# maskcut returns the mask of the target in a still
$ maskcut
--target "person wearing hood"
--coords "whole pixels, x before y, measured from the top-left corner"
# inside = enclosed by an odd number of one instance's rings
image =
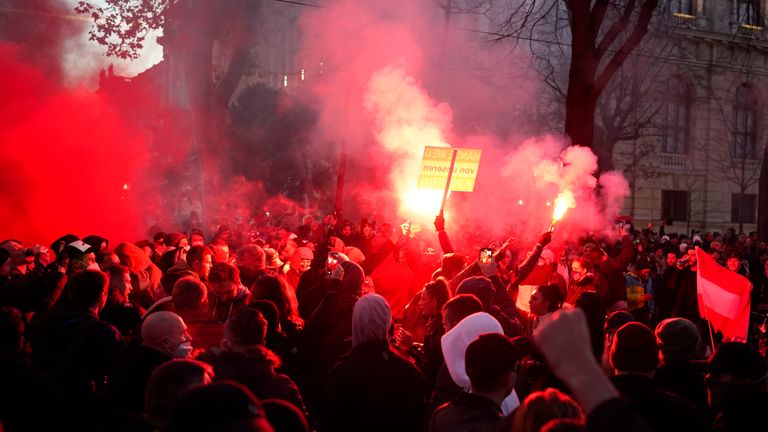
[[[471,382],[465,365],[466,352],[469,344],[482,334],[489,333],[495,333],[503,335],[502,327],[494,317],[484,312],[479,312],[468,316],[443,335],[441,344],[447,370],[453,382],[465,391],[471,391]],[[502,414],[507,415],[516,409],[521,404],[515,390],[510,390],[500,404]]]
[[[423,389],[423,378],[418,369],[391,349],[387,338],[391,324],[391,311],[385,298],[376,294],[366,294],[359,299],[354,307],[352,317],[352,350],[330,371],[324,397],[325,405],[320,430],[337,431],[357,430],[374,431],[422,431],[424,410]]]
[[[120,260],[120,264],[129,268],[131,275],[132,292],[129,298],[132,302],[146,309],[150,308],[154,303],[156,297],[162,297],[161,288],[161,280],[162,274],[159,268],[152,263],[142,249],[131,243],[121,243],[115,248],[115,252]]]
[[[209,314],[214,323],[225,323],[229,318],[234,308],[247,305],[247,300],[250,293],[248,289],[241,283],[239,271],[236,266],[226,263],[217,263],[211,269],[209,276],[210,293],[209,294]]]
[[[459,397],[437,409],[431,416],[429,432],[440,432],[478,430],[510,430],[510,425],[500,428],[505,419],[501,405],[512,391],[515,382],[517,365],[525,353],[523,338],[509,339],[501,334],[492,332],[479,335],[467,346],[465,354],[465,370],[469,380],[469,391],[462,393]]]

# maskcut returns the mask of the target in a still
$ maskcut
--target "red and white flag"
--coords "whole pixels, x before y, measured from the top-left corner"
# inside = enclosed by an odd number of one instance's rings
[[[696,246],[697,266],[697,288],[698,302],[700,315],[709,321],[715,330],[720,331],[727,340],[746,342],[747,337],[750,312],[750,296],[752,285],[748,279],[720,265],[708,254]]]

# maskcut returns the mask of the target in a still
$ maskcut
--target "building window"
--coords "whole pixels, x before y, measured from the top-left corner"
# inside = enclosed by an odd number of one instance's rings
[[[679,77],[675,77],[669,81],[667,92],[669,96],[666,106],[665,133],[664,137],[663,150],[664,153],[680,154],[686,154],[688,150],[689,131],[690,119],[690,92],[687,83]]]
[[[688,217],[688,191],[668,190],[662,190],[662,219],[676,221],[685,221]]]
[[[695,17],[695,0],[670,0],[669,4],[670,10],[673,16],[680,17]]]
[[[731,148],[731,157],[736,160],[749,159],[755,158],[756,127],[756,113],[757,101],[752,87],[748,84],[743,84],[738,87],[736,93],[734,107],[733,142]]]
[[[732,194],[731,207],[731,223],[755,223],[756,219],[756,194],[741,194],[735,193]]]
[[[742,29],[758,29],[762,27],[762,18],[760,8],[760,0],[732,0],[732,8],[731,21],[735,30]]]

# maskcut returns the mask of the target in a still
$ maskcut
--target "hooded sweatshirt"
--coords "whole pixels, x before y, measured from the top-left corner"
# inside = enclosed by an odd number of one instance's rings
[[[386,340],[391,321],[391,313],[390,308],[385,298],[380,295],[371,293],[363,296],[356,302],[353,309],[352,324],[352,346],[354,347],[366,341],[379,340]]]
[[[480,335],[486,333],[494,333],[503,334],[502,328],[498,321],[490,315],[484,312],[478,312],[465,318],[441,338],[441,343],[447,369],[454,382],[466,391],[470,389],[470,381],[465,368],[465,355],[468,345]],[[514,389],[502,403],[501,409],[506,416],[519,406],[520,402]]]

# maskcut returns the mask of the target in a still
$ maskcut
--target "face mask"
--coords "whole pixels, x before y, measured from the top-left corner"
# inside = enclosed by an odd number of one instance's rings
[[[182,342],[175,350],[172,355],[173,358],[188,358],[191,353],[193,349],[191,342],[187,341],[188,342]]]

